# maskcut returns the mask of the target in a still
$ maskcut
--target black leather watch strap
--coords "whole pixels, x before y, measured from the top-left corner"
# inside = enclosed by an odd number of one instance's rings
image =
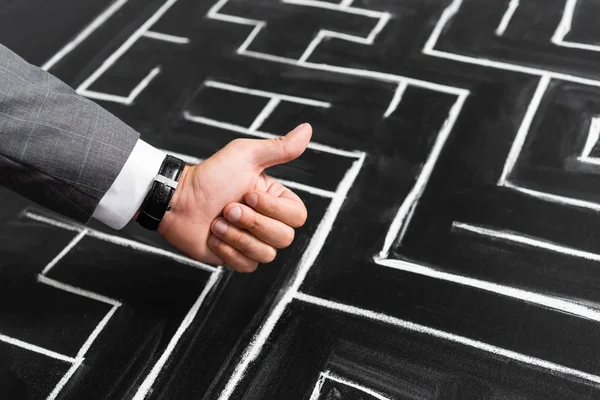
[[[177,187],[178,181],[183,169],[185,163],[181,160],[168,154],[161,166],[148,194],[142,204],[137,220],[138,223],[149,230],[157,230],[158,227],[166,212],[170,210],[170,201]]]

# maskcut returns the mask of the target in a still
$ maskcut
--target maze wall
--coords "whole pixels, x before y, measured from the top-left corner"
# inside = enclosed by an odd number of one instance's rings
[[[128,0],[81,2],[60,0],[61,8],[49,8],[42,0],[5,1],[0,14],[0,41],[56,75],[139,130],[145,140],[191,162],[199,162],[236,137],[272,138],[307,120],[314,126],[313,141],[301,159],[269,171],[304,198],[311,216],[292,247],[251,276],[189,260],[135,225],[115,233],[95,223],[83,227],[4,192],[0,225],[0,390],[12,399],[340,399],[600,399],[600,143],[600,35],[596,28],[600,4],[594,0],[217,0]]]

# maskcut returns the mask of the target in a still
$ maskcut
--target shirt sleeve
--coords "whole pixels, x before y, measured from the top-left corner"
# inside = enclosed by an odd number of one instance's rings
[[[139,139],[118,176],[102,199],[94,212],[93,217],[108,226],[116,230],[122,229],[133,217],[141,205],[150,189],[155,176],[156,176],[165,157],[166,153]]]

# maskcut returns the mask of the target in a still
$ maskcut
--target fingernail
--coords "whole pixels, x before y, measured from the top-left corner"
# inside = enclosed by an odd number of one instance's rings
[[[225,214],[226,219],[232,222],[236,222],[240,219],[242,215],[242,211],[240,207],[233,207]]]
[[[246,202],[249,206],[255,208],[258,202],[258,195],[254,193],[253,193],[246,196]]]
[[[213,236],[211,236],[208,241],[208,243],[209,247],[214,248],[218,247],[218,246],[221,242],[217,237]]]
[[[216,234],[222,235],[227,231],[228,227],[227,223],[221,220],[219,220],[215,223],[214,228],[214,230]]]

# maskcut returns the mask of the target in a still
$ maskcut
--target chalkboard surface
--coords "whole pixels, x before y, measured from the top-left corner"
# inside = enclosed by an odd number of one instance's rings
[[[0,41],[35,64],[42,66],[140,131],[147,142],[196,163],[235,138],[280,136],[301,122],[311,122],[315,133],[310,147],[300,160],[268,171],[301,195],[311,214],[291,248],[281,252],[277,260],[248,276],[192,261],[171,249],[158,237],[133,225],[117,233],[94,222],[83,227],[3,191],[0,212],[0,399],[302,399],[306,400],[479,399],[600,399],[600,81],[600,3],[596,0],[55,0],[0,0]]]

